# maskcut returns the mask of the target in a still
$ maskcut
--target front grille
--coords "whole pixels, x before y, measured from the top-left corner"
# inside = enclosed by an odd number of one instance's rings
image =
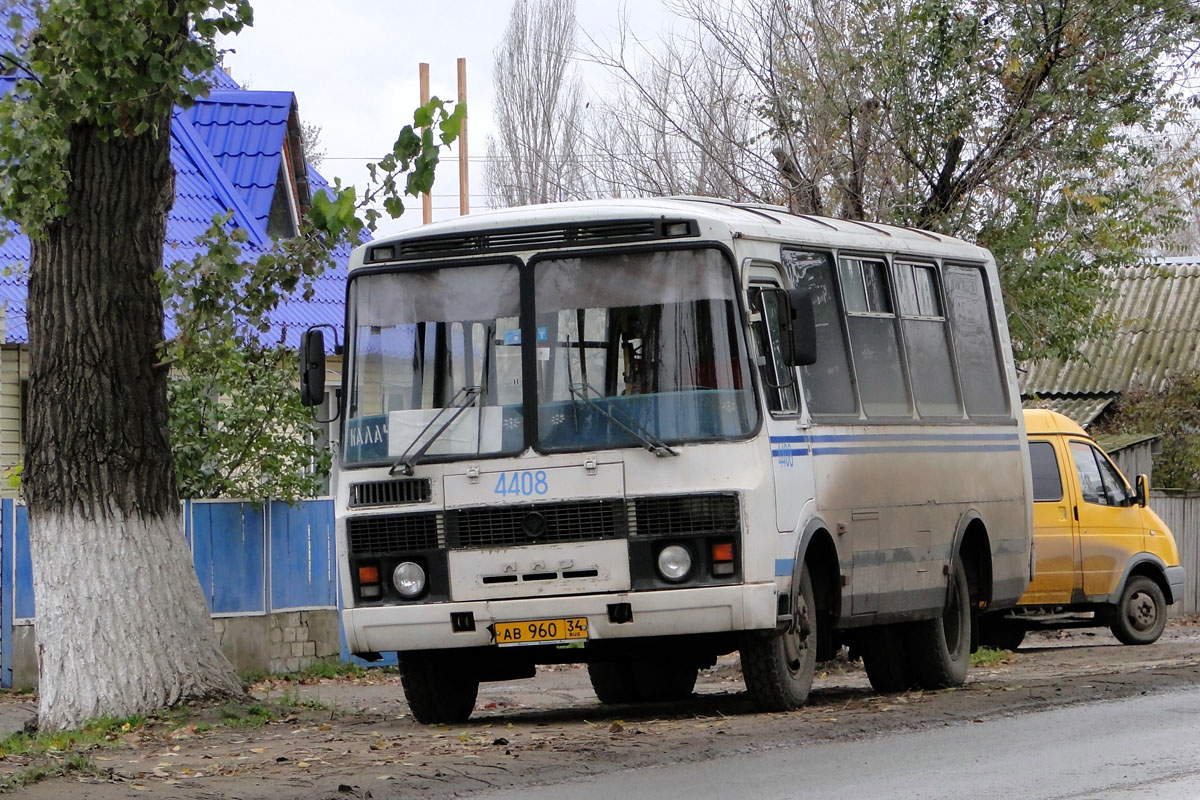
[[[440,515],[436,513],[413,514],[360,517],[355,517],[347,519],[347,534],[350,554],[356,556],[385,555],[409,551],[437,549],[444,539],[439,530]]]
[[[348,507],[365,507],[421,503],[431,501],[431,481],[427,478],[409,478],[373,482],[353,483],[350,487]]]
[[[741,530],[737,494],[725,494],[697,494],[666,496],[642,497],[631,500],[629,504],[629,529],[637,536],[678,536],[698,534],[724,534],[735,533]]]
[[[575,542],[622,538],[626,532],[623,504],[621,500],[595,500],[552,504],[464,509],[453,513],[451,525],[457,533],[451,536],[452,545],[462,549],[489,548],[552,543]],[[541,519],[529,520],[536,513]]]
[[[528,226],[464,233],[455,233],[421,237],[381,244],[368,250],[366,263],[379,263],[429,258],[556,248],[594,246],[693,237],[698,235],[698,225],[694,219],[649,219],[612,220]]]

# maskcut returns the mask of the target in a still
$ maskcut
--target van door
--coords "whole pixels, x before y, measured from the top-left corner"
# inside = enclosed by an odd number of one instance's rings
[[[1066,454],[1060,452],[1061,437],[1029,438],[1029,448],[1033,479],[1035,547],[1035,575],[1020,602],[1024,604],[1065,604],[1072,601],[1074,593],[1082,589],[1082,571],[1078,530],[1074,510],[1076,504],[1074,483],[1064,469],[1073,471],[1073,464]]]
[[[1140,510],[1134,503],[1132,494],[1120,473],[1094,444],[1085,440],[1071,439],[1068,443],[1079,481],[1080,499],[1078,505],[1079,536],[1083,574],[1083,591],[1088,597],[1107,596],[1115,590],[1130,557],[1144,549],[1144,532]]]

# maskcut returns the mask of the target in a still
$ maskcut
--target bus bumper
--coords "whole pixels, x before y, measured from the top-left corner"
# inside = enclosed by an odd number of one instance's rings
[[[404,605],[346,609],[341,613],[350,652],[414,651],[491,645],[495,641],[489,628],[494,623],[582,617],[588,617],[588,640],[614,639],[775,629],[776,623],[776,583],[768,583],[641,592]],[[474,631],[453,631],[451,625],[451,613],[459,614],[469,612],[474,615]],[[609,606],[628,603],[633,616],[629,622],[610,622]]]

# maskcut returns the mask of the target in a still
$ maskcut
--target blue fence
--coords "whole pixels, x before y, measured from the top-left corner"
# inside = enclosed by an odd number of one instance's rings
[[[218,615],[245,615],[338,607],[333,501],[314,500],[291,506],[280,502],[190,501],[184,504],[185,531],[192,553],[193,561],[211,613]],[[10,500],[0,502],[0,686],[11,686],[12,626],[35,617],[28,520],[25,507]]]

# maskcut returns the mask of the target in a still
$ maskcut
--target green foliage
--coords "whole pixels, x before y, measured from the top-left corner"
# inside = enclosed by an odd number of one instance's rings
[[[980,647],[978,650],[971,654],[969,663],[971,667],[983,667],[992,666],[1005,663],[1009,661],[1013,655],[1010,651],[988,647]]]
[[[762,108],[772,123],[772,140],[788,143],[795,180],[791,202],[802,209],[907,225],[953,234],[994,249],[1002,274],[1018,359],[1072,355],[1084,339],[1105,329],[1105,321],[1092,319],[1091,309],[1104,288],[1103,267],[1137,262],[1143,253],[1182,224],[1185,211],[1169,184],[1193,179],[1196,167],[1190,148],[1162,148],[1157,142],[1191,111],[1185,80],[1200,32],[1200,16],[1192,5],[1169,1],[1106,0],[1082,5],[1072,0],[818,0],[777,11],[778,46],[772,50],[778,69],[763,95]]]
[[[40,755],[92,749],[99,747],[111,746],[119,740],[122,734],[138,729],[146,724],[146,718],[140,715],[126,718],[100,717],[89,721],[78,729],[31,734],[22,732],[11,735],[0,741],[0,753],[3,757],[18,755]]]
[[[178,335],[162,346],[160,366],[170,366],[171,432],[181,493],[188,497],[232,496],[294,500],[315,494],[330,456],[318,446],[311,414],[300,406],[295,386],[295,364],[281,342],[263,342],[260,335],[269,330],[268,316],[286,296],[310,298],[312,281],[333,264],[336,249],[358,243],[385,212],[395,217],[404,211],[403,194],[414,196],[431,188],[441,148],[458,138],[466,105],[449,106],[435,98],[414,113],[414,124],[402,129],[391,151],[370,168],[371,182],[363,196],[337,181],[329,193],[318,193],[298,237],[274,242],[267,252],[246,250],[246,232],[233,227],[229,216],[217,217],[200,241],[204,251],[193,260],[171,263],[159,276],[165,306],[177,325]],[[18,31],[16,56],[7,60],[21,79],[18,90],[0,99],[0,216],[13,220],[34,240],[66,213],[68,132],[85,128],[100,140],[167,135],[163,128],[175,106],[188,107],[208,89],[204,78],[216,61],[215,35],[235,33],[253,21],[248,0],[49,0],[40,7],[37,31],[27,40]]]
[[[1153,461],[1155,486],[1200,491],[1200,372],[1188,372],[1174,376],[1163,388],[1153,389],[1141,385],[1135,386],[1124,393],[1113,414],[1096,426],[1094,432],[1100,434],[1129,433],[1157,433],[1161,438],[1161,452]]]
[[[17,90],[0,99],[0,216],[16,221],[29,237],[37,237],[44,227],[65,214],[67,176],[64,166],[69,146],[67,135],[72,126],[88,127],[101,140],[165,134],[157,128],[176,105],[188,106],[208,89],[204,76],[216,60],[215,35],[238,32],[253,20],[249,0],[174,0],[168,5],[159,0],[48,0],[39,8],[37,34],[25,41],[18,36],[17,76],[27,76]]]
[[[110,772],[102,769],[86,756],[79,753],[71,753],[62,758],[51,759],[48,763],[26,767],[0,778],[0,793],[27,787],[48,779],[60,777],[78,776],[104,780],[111,777]]]

